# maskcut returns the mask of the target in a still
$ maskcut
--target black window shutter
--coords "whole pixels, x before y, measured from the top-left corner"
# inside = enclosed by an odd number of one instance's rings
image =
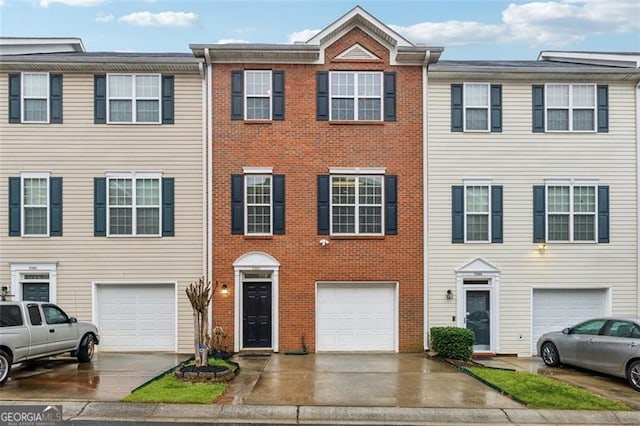
[[[452,243],[464,243],[464,187],[460,185],[452,186]]]
[[[21,73],[14,73],[9,75],[9,123],[21,123]]]
[[[384,121],[396,121],[396,72],[384,72]]]
[[[174,178],[164,177],[162,180],[162,236],[175,236],[175,199]]]
[[[532,132],[545,132],[545,115],[544,92],[544,85],[532,85]]]
[[[244,175],[240,174],[235,174],[231,176],[231,234],[244,234]]]
[[[21,177],[9,177],[9,236],[21,236]]]
[[[106,177],[98,177],[94,179],[94,236],[106,236]]]
[[[492,232],[491,239],[491,243],[503,243],[503,186],[499,185],[491,186],[491,228]]]
[[[317,231],[319,235],[326,235],[330,234],[330,179],[329,175],[317,175],[317,217]]]
[[[273,234],[277,235],[281,235],[285,234],[285,175],[272,175],[273,183]]]
[[[604,85],[597,85],[597,131],[606,133],[610,130],[608,124],[609,120],[608,103],[608,86]]]
[[[545,234],[545,186],[541,185],[535,185],[533,188],[533,243],[543,243],[546,241]]]
[[[491,85],[490,87],[491,101],[491,132],[502,132],[502,85]]]
[[[174,111],[175,107],[174,96],[174,75],[162,75],[162,124],[174,124]]]
[[[106,75],[100,74],[94,76],[94,124],[105,124],[107,120],[106,119],[107,114],[106,113],[107,102],[106,99]]]
[[[463,84],[451,84],[451,132],[463,132]]]
[[[231,120],[243,120],[244,118],[244,72],[235,70],[231,72]]]
[[[62,74],[50,74],[50,123],[63,123],[62,97],[62,84],[63,78]]]
[[[609,232],[609,186],[598,186],[598,243],[610,243]]]
[[[62,200],[63,184],[62,177],[50,177],[49,181],[50,187],[50,225],[49,236],[62,236],[62,221],[63,214],[62,207],[63,198]]]
[[[397,215],[397,176],[393,175],[385,175],[385,235],[397,235],[398,230]]]
[[[329,121],[329,73],[326,71],[318,71],[316,75],[316,88],[317,92],[316,95],[316,105],[317,121]]]
[[[285,85],[284,81],[285,77],[285,71],[272,71],[272,83],[273,95],[272,99],[273,103],[272,120],[284,120],[285,116]]]

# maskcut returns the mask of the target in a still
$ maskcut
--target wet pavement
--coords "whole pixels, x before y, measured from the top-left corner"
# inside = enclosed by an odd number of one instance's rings
[[[78,363],[75,358],[65,357],[57,357],[44,360],[35,361],[30,365],[18,365],[13,367],[9,379],[1,389],[0,400],[48,400],[91,401],[119,401],[137,387],[188,358],[190,356],[171,353],[118,353],[98,352],[90,363]]]
[[[275,354],[267,358],[233,357],[241,366],[239,373],[225,393],[215,403],[222,404],[278,405],[345,406],[376,407],[423,407],[512,408],[522,407],[518,403],[462,373],[449,364],[426,357],[423,353],[400,354],[311,354],[303,356]]]
[[[475,361],[489,367],[513,369],[517,371],[524,371],[557,379],[585,389],[593,393],[609,399],[615,400],[623,403],[635,410],[640,410],[640,392],[634,391],[625,379],[606,375],[583,369],[568,366],[554,367],[547,367],[539,357],[496,357],[485,359],[479,359]]]

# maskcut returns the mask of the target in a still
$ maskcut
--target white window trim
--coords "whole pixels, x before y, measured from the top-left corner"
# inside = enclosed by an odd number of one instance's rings
[[[598,101],[597,96],[597,85],[594,83],[546,83],[544,90],[544,120],[545,132],[554,133],[597,133],[597,105]],[[573,130],[573,87],[577,85],[582,86],[592,86],[594,93],[594,104],[592,108],[582,107],[577,107],[574,109],[583,110],[592,109],[594,113],[593,116],[593,130]],[[569,95],[569,103],[567,107],[549,107],[548,98],[548,86],[568,86],[569,90],[568,97]],[[548,109],[566,109],[568,112],[568,130],[552,130],[548,129]]]
[[[464,244],[474,244],[481,243],[479,244],[491,243],[492,235],[491,219],[492,215],[491,204],[491,192],[492,182],[485,180],[463,180],[464,188],[463,198],[464,220]],[[484,186],[488,188],[488,209],[487,213],[488,229],[487,240],[467,240],[467,230],[468,222],[467,217],[469,213],[467,206],[467,187],[477,187],[479,186]],[[479,213],[471,213],[474,214],[481,214]]]
[[[20,199],[21,231],[21,236],[29,238],[34,237],[50,237],[50,173],[46,172],[23,172],[20,176]],[[36,206],[25,206],[24,199],[24,180],[29,178],[42,179],[46,179],[47,184],[46,191],[46,213],[47,211],[46,220],[47,232],[44,234],[25,234],[25,226],[26,222],[25,207],[38,207]]]
[[[138,125],[156,125],[162,123],[162,75],[158,73],[110,73],[106,75],[106,104],[107,124],[118,124],[129,125],[133,124]],[[158,122],[137,122],[136,100],[158,100]],[[136,97],[136,76],[156,76],[158,79],[158,97]],[[109,86],[110,76],[126,76],[130,77],[132,81],[131,86],[132,92],[130,97],[113,97],[109,96]],[[132,121],[112,121],[110,115],[110,100],[130,100],[132,103]]]
[[[22,282],[23,282],[22,276],[25,274],[34,273],[49,273],[49,299],[51,303],[56,303],[57,287],[57,261],[45,261],[23,262],[19,261],[17,262],[10,262],[11,276],[11,292],[14,296],[13,300],[19,301],[23,300]]]
[[[463,83],[463,132],[469,132],[488,133],[491,129],[491,87],[490,83],[478,82],[470,82],[468,83]],[[467,106],[467,96],[468,92],[467,87],[470,85],[485,85],[487,90],[487,103],[486,107],[478,106]],[[477,109],[486,108],[487,112],[487,129],[467,129],[467,115],[466,113],[468,108],[473,109]]]
[[[162,237],[162,201],[163,197],[162,190],[162,173],[158,172],[110,172],[105,174],[106,180],[106,236],[112,238],[141,238],[152,237],[150,238]],[[136,230],[137,221],[136,214],[137,204],[135,203],[136,191],[136,187],[135,183],[136,179],[158,179],[159,183],[159,219],[158,234],[143,234],[137,235]],[[132,234],[110,234],[110,213],[109,192],[109,183],[110,179],[132,179]]]
[[[384,73],[380,71],[329,71],[329,121],[362,121],[366,122],[369,121],[376,122],[384,120]],[[348,98],[352,98],[354,101],[354,116],[353,120],[334,119],[333,116],[332,101],[334,97],[332,87],[332,76],[340,74],[354,74],[354,93],[351,97],[343,96],[334,96],[343,99]],[[358,95],[358,74],[380,74],[380,96],[364,95]],[[358,100],[361,99],[380,99],[380,118],[376,120],[366,120],[358,118]]]
[[[243,174],[273,174],[273,167],[243,167]]]
[[[551,243],[591,244],[598,243],[598,188],[599,182],[595,179],[550,179],[544,181],[545,185],[545,241]],[[575,241],[574,238],[574,188],[576,186],[590,186],[594,187],[595,196],[594,220],[594,240]],[[569,214],[569,240],[549,240],[549,207],[548,203],[549,197],[549,186],[568,186],[570,190],[569,195],[569,212],[564,214]]]
[[[21,104],[20,106],[21,110],[20,115],[22,123],[43,123],[48,124],[50,121],[50,73],[46,72],[33,72],[29,73],[21,73]],[[34,99],[44,99],[40,97],[27,97],[25,94],[25,85],[24,81],[26,75],[46,75],[46,115],[47,119],[43,121],[31,120],[26,120],[25,105],[25,100]]]
[[[386,202],[385,195],[385,175],[381,174],[359,174],[355,175],[356,182],[355,189],[354,233],[339,233],[333,232],[333,211],[334,207],[333,198],[333,178],[340,177],[355,176],[352,174],[330,174],[329,185],[329,198],[330,202],[329,219],[330,236],[385,236],[385,206]],[[380,206],[381,210],[381,233],[362,233],[359,231],[360,217],[360,207],[367,207],[378,206],[376,205],[368,204],[362,205],[359,201],[359,186],[358,184],[360,176],[366,177],[379,176],[381,180],[381,202]]]
[[[245,70],[243,78],[243,93],[244,115],[244,120],[254,121],[271,121],[273,116],[273,77],[272,70],[261,70],[258,69],[254,70]],[[263,95],[248,95],[248,83],[247,74],[250,73],[269,73],[269,88],[267,96]],[[248,108],[248,104],[247,100],[250,98],[269,98],[269,117],[265,119],[257,118],[247,118]]]
[[[243,176],[244,194],[244,216],[245,230],[244,235],[249,236],[273,236],[273,175],[270,173],[248,173]],[[269,226],[270,232],[266,233],[262,232],[249,232],[249,221],[248,212],[249,210],[247,176],[256,177],[269,177],[270,181],[269,192],[270,205],[269,203],[270,213],[270,218]],[[266,204],[252,204],[252,206],[266,206]]]
[[[370,167],[366,168],[354,167],[349,168],[347,167],[329,167],[329,173],[332,175],[354,175],[352,174],[361,175],[385,175],[387,169],[383,167]]]

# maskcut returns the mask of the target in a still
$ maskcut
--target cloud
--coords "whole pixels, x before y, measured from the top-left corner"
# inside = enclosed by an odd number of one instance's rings
[[[246,40],[236,39],[221,39],[215,44],[243,44],[250,43],[250,42]]]
[[[503,43],[518,41],[525,41],[537,46],[560,47],[580,41],[591,35],[629,33],[640,30],[637,0],[554,0],[545,2],[511,3],[502,13],[502,23],[494,24],[472,21],[425,22],[407,26],[389,26],[413,42],[423,43],[434,46],[461,46],[492,42]]]
[[[305,29],[300,31],[289,34],[287,38],[288,42],[292,44],[296,42],[306,42],[322,30],[310,29]]]
[[[101,22],[105,23],[110,22],[114,20],[114,15],[112,14],[106,14],[103,12],[98,12],[98,13],[95,18],[96,23],[97,22]]]
[[[132,25],[147,26],[160,26],[187,27],[196,24],[198,17],[197,15],[191,12],[167,12],[153,13],[146,11],[142,12],[137,12],[126,15],[119,18],[118,21],[127,23]]]
[[[49,5],[57,3],[69,6],[73,6],[88,7],[95,6],[99,4],[103,3],[104,0],[38,0],[39,6],[44,7],[48,7]]]

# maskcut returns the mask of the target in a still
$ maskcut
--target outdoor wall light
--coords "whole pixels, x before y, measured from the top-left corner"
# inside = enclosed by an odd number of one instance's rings
[[[542,243],[538,245],[538,251],[541,253],[545,253],[547,250],[547,245],[546,243]]]
[[[449,300],[453,299],[453,293],[451,289],[448,289],[446,292],[446,299]]]
[[[226,284],[222,284],[221,289],[221,293],[224,295],[228,294],[228,286]]]

